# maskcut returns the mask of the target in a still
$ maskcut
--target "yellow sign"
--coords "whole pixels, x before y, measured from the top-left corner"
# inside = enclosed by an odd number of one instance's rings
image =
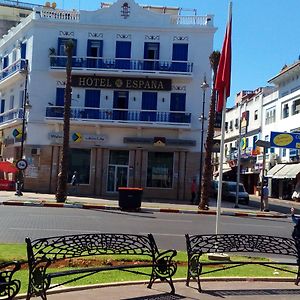
[[[13,137],[16,138],[21,138],[22,136],[22,130],[17,128],[15,128],[12,133]]]
[[[242,150],[245,150],[247,147],[247,141],[245,137],[241,139],[240,146]]]
[[[278,135],[274,138],[273,143],[278,146],[285,146],[290,144],[293,140],[294,139],[293,136],[287,133],[283,133]]]

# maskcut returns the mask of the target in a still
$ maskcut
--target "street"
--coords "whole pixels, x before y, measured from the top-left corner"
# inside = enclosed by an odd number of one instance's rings
[[[185,233],[196,234],[214,233],[215,229],[215,215],[179,214],[152,212],[129,212],[102,210],[88,210],[69,208],[24,207],[12,206],[0,206],[0,243],[7,243],[24,242],[25,237],[37,238],[41,237],[82,233],[97,232],[129,233],[136,234],[143,234],[152,233],[155,237],[159,247],[163,249],[172,248],[179,250],[185,250]],[[221,233],[248,233],[272,235],[290,237],[292,231],[293,225],[289,217],[281,219],[221,216]]]

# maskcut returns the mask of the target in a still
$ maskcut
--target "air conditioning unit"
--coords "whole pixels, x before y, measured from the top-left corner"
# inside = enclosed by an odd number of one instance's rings
[[[40,148],[32,148],[31,151],[31,155],[40,155]]]

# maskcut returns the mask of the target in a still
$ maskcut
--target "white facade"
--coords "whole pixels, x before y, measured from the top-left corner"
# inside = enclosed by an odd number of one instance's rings
[[[27,118],[25,149],[25,156],[29,163],[26,173],[26,188],[39,191],[54,191],[58,170],[59,152],[62,140],[63,125],[62,104],[65,85],[65,64],[64,41],[72,39],[75,45],[72,75],[80,80],[78,86],[73,82],[72,95],[71,148],[78,151],[71,155],[70,171],[79,166],[77,156],[86,161],[87,170],[82,170],[80,193],[102,195],[116,193],[119,185],[144,187],[145,196],[184,199],[188,193],[191,179],[199,173],[198,161],[201,142],[199,117],[202,109],[202,93],[200,85],[205,75],[209,80],[211,76],[209,56],[213,49],[213,39],[216,29],[213,24],[213,16],[183,16],[160,9],[142,8],[132,0],[124,1],[119,0],[96,11],[65,11],[49,8],[38,8],[28,17],[0,40],[1,71],[0,80],[1,111],[2,153],[4,159],[15,160],[19,158],[20,136],[22,117],[22,106],[27,72],[22,71],[25,61],[28,60],[27,92],[31,107]],[[159,163],[165,156],[169,166],[159,168]],[[209,101],[206,101],[204,115],[208,114]],[[210,99],[210,92],[205,96]]]

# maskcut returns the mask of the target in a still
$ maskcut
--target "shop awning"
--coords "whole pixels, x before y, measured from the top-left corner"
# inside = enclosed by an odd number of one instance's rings
[[[0,161],[0,172],[13,173],[17,173],[18,171],[18,170],[15,165],[10,162],[6,161]]]
[[[296,163],[298,164],[279,164],[284,166],[283,167],[279,169],[278,169],[276,173],[272,173],[275,174],[271,177],[274,179],[294,178],[295,178],[298,173],[300,173],[300,163]],[[273,167],[268,173],[268,175],[270,171],[272,171]],[[274,167],[275,169],[275,166]]]
[[[283,168],[285,168],[283,167],[287,164],[276,164],[275,166],[268,171],[266,176],[269,177],[273,177],[277,172]]]

